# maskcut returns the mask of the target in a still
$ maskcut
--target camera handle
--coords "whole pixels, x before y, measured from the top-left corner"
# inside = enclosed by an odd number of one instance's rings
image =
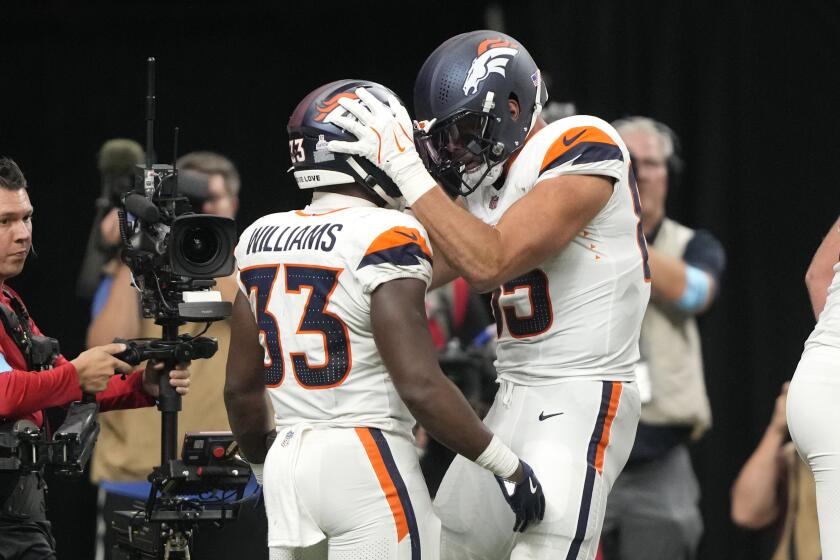
[[[178,327],[184,322],[177,318],[165,318],[157,320],[163,330],[161,339],[114,340],[127,345],[127,349],[114,356],[132,365],[137,365],[145,360],[153,359],[163,362],[164,367],[159,380],[159,394],[157,407],[161,412],[161,466],[166,468],[170,461],[177,459],[177,431],[178,413],[181,409],[181,397],[169,382],[169,372],[179,363],[189,363],[195,359],[203,359],[212,357],[218,349],[218,343],[214,338],[201,336],[178,335]]]
[[[177,459],[178,414],[182,408],[181,396],[169,382],[169,373],[176,365],[176,359],[173,351],[173,356],[163,359],[164,367],[159,378],[159,394],[157,407],[161,412],[161,443],[161,465],[168,465],[169,461]],[[180,320],[167,321],[162,325],[164,342],[178,342],[178,328]]]

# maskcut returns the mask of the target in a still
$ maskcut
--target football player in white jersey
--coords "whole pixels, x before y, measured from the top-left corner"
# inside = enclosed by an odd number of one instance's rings
[[[334,122],[346,112],[336,101],[355,98],[357,90],[386,101],[392,92],[372,82],[343,80],[317,88],[300,102],[289,120],[290,151],[298,187],[315,189],[312,203],[302,210],[268,214],[246,228],[235,251],[241,292],[235,301],[225,395],[231,426],[243,452],[264,484],[271,559],[293,560],[315,558],[380,560],[438,559],[440,522],[434,513],[411,440],[415,418],[438,440],[500,477],[493,492],[507,499],[521,530],[542,518],[546,503],[534,472],[484,426],[457,389],[440,371],[425,315],[424,296],[432,275],[432,254],[425,230],[413,217],[393,209],[402,200],[395,184],[369,161],[328,151],[327,141],[353,139]]]
[[[519,41],[495,31],[478,31],[459,35],[443,43],[425,62],[415,83],[416,145],[404,142],[401,133],[413,125],[410,116],[395,98],[386,105],[361,91],[358,100],[339,101],[359,122],[341,118],[336,121],[356,136],[357,142],[332,141],[330,150],[365,156],[392,177],[437,249],[434,284],[459,273],[480,291],[492,291],[499,338],[497,364],[500,387],[485,424],[539,471],[548,503],[544,521],[515,536],[503,529],[513,522],[503,500],[490,492],[495,480],[467,461],[456,458],[443,481],[434,503],[443,524],[442,557],[452,559],[595,558],[608,492],[625,463],[633,443],[640,412],[639,393],[634,381],[640,325],[651,292],[638,195],[627,149],[615,130],[606,121],[590,116],[572,116],[547,125],[539,116],[547,95],[538,67]],[[463,206],[449,198],[464,195]]]
[[[840,423],[840,408],[836,405],[840,400],[840,263],[837,258],[840,253],[840,218],[833,225],[815,254],[806,276],[806,282],[817,323],[807,342],[789,388],[787,400],[787,418],[790,434],[801,456],[812,470],[816,484],[817,508],[822,556],[824,560],[840,560],[840,432],[837,428]]]

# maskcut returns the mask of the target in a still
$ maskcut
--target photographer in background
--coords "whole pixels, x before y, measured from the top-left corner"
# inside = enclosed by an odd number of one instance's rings
[[[641,358],[636,368],[636,378],[642,402],[641,416],[630,457],[609,498],[603,532],[604,556],[607,560],[693,560],[702,534],[702,520],[699,506],[700,488],[691,464],[688,446],[702,436],[711,424],[711,410],[706,392],[701,343],[696,317],[704,313],[716,299],[726,260],[724,248],[709,231],[692,229],[669,218],[665,213],[668,190],[673,184],[680,166],[677,137],[666,125],[645,117],[630,117],[612,123],[628,147],[638,184],[643,231],[648,244],[648,261],[652,272],[651,297],[641,326],[640,347]]]
[[[76,285],[77,295],[86,300],[94,299],[94,307],[102,305],[97,303],[102,298],[102,294],[107,295],[108,282],[102,282],[103,276],[108,279],[113,274],[120,242],[120,237],[116,211],[116,207],[121,206],[121,196],[131,189],[137,165],[142,164],[145,159],[144,149],[135,141],[130,139],[114,138],[103,143],[97,155],[97,166],[101,179],[101,193],[95,202],[96,214],[89,234],[84,257]]]
[[[145,370],[132,371],[132,367],[112,355],[125,349],[123,344],[108,344],[91,348],[70,362],[56,352],[43,364],[37,359],[39,342],[51,343],[57,351],[56,341],[42,336],[17,293],[5,284],[7,280],[20,274],[32,246],[32,219],[33,209],[28,197],[26,180],[19,167],[11,159],[0,157],[0,317],[4,326],[0,332],[0,429],[8,434],[27,422],[39,428],[44,428],[44,409],[67,405],[82,398],[82,392],[93,393],[102,410],[125,408],[150,407],[158,394],[159,366],[149,364]],[[55,559],[54,542],[45,513],[43,480],[40,472],[24,474],[14,471],[0,471],[0,559]],[[170,371],[170,383],[183,395],[189,388],[189,373],[185,368]],[[114,372],[124,374],[118,378]]]
[[[91,480],[99,486],[99,517],[97,531],[97,560],[110,558],[112,539],[106,532],[113,511],[132,509],[134,502],[147,499],[149,490],[148,475],[160,462],[160,414],[155,410],[115,411],[101,416],[101,432],[91,463]],[[178,423],[178,445],[180,450],[186,432],[211,431],[230,431],[223,400],[224,375],[230,338],[229,320],[213,322],[206,334],[218,339],[218,351],[212,359],[194,361],[190,368],[193,373],[190,401],[183,404]],[[105,278],[92,307],[94,317],[87,334],[88,347],[107,343],[115,338],[159,337],[162,329],[151,320],[142,317],[138,291],[132,285],[131,270],[123,263],[116,259],[112,278]],[[180,157],[176,164],[179,170],[179,190],[189,197],[196,212],[234,218],[238,208],[239,174],[231,161],[219,154],[208,152],[193,152]],[[108,216],[102,222],[102,238],[115,245],[121,244],[116,214]],[[235,275],[218,279],[215,289],[221,292],[223,300],[232,302],[237,292]],[[195,189],[184,193],[183,186],[195,185],[199,177],[205,184],[203,195]],[[204,328],[205,324],[187,323],[180,331],[196,333]],[[249,528],[241,522],[227,530],[266,530],[262,525]],[[197,543],[196,553],[200,553],[210,532],[205,530]],[[254,538],[253,542],[264,543],[264,538]]]

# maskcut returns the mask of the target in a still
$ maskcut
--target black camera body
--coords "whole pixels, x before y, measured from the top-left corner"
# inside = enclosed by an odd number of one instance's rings
[[[153,163],[154,109],[154,58],[148,58],[148,91],[146,99],[146,125],[147,139],[145,165],[137,165],[132,188],[121,197],[121,206],[118,211],[120,231],[123,242],[122,258],[131,270],[134,284],[140,292],[143,315],[162,327],[162,338],[124,341],[128,348],[116,356],[130,363],[151,359],[162,361],[165,367],[160,376],[157,406],[161,413],[161,462],[148,477],[151,487],[144,511],[121,512],[124,525],[112,527],[122,544],[114,550],[115,557],[137,558],[189,556],[189,548],[195,523],[235,519],[250,473],[247,463],[234,457],[213,465],[196,465],[177,459],[177,423],[182,400],[169,382],[168,370],[193,359],[211,358],[219,346],[214,338],[178,333],[178,327],[188,321],[210,323],[230,316],[233,304],[222,301],[220,292],[211,290],[215,283],[214,278],[229,276],[234,270],[233,252],[237,239],[235,222],[230,218],[194,213],[189,197],[180,189],[178,169],[169,165]],[[216,492],[235,497],[233,505],[227,499],[205,500],[203,495]]]
[[[212,298],[217,292],[207,293],[215,283],[214,278],[231,275],[234,268],[233,250],[237,239],[235,222],[230,218],[194,213],[189,198],[180,194],[178,188],[179,171],[168,164],[138,166],[133,189],[123,195],[123,208],[120,212],[120,226],[124,242],[123,259],[132,271],[136,285],[140,289],[144,316],[161,321],[171,319],[200,322],[218,320],[229,315],[231,305]]]

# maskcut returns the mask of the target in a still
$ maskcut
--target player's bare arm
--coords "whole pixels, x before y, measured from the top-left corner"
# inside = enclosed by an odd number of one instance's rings
[[[230,347],[236,350],[230,352],[228,356],[224,397],[231,428],[242,452],[251,463],[263,463],[268,450],[267,437],[275,431],[270,400],[265,388],[263,359],[264,351],[259,342],[259,332],[247,298],[240,291],[234,303],[231,319],[231,338]]]
[[[460,273],[446,260],[445,254],[441,252],[437,254],[434,263],[432,280],[429,289],[431,290],[449,283],[459,277]],[[463,197],[458,197],[453,200],[455,204],[466,211],[466,205]]]
[[[433,275],[429,289],[431,290],[449,283],[459,277],[460,275],[456,269],[447,261],[443,253],[438,253],[435,257],[433,267]]]
[[[397,391],[411,412],[424,428],[443,444],[471,460],[475,460],[490,443],[493,435],[478,418],[460,391],[443,373],[439,367],[433,342],[428,330],[424,301],[426,287],[421,280],[406,278],[384,283],[373,292],[371,300],[371,319],[376,345],[393,380]]]
[[[583,175],[567,175],[540,181],[533,190],[510,208],[495,227],[487,225],[450,200],[441,188],[432,189],[415,202],[412,208],[431,236],[432,244],[475,289],[485,292],[536,267],[550,257],[561,251],[600,211],[608,201],[613,191],[613,180],[607,177]]]
[[[405,108],[393,97],[386,106],[363,90],[357,90],[358,100],[341,99],[337,102],[358,120],[344,116],[335,118],[334,122],[357,137],[357,142],[330,142],[329,147],[333,151],[363,155],[385,171],[397,184],[414,213],[430,233],[433,245],[474,288],[480,291],[492,290],[502,283],[532,269],[561,250],[592,220],[608,201],[613,191],[613,180],[602,176],[572,175],[551,178],[539,182],[532,191],[508,210],[496,226],[488,226],[452,201],[424,168],[408,131],[412,129],[412,122]],[[512,104],[511,113],[519,115],[518,104]]]
[[[826,303],[827,291],[834,275],[833,266],[838,263],[838,255],[840,255],[840,217],[832,225],[815,254],[806,273],[805,280],[815,317],[818,318]]]

